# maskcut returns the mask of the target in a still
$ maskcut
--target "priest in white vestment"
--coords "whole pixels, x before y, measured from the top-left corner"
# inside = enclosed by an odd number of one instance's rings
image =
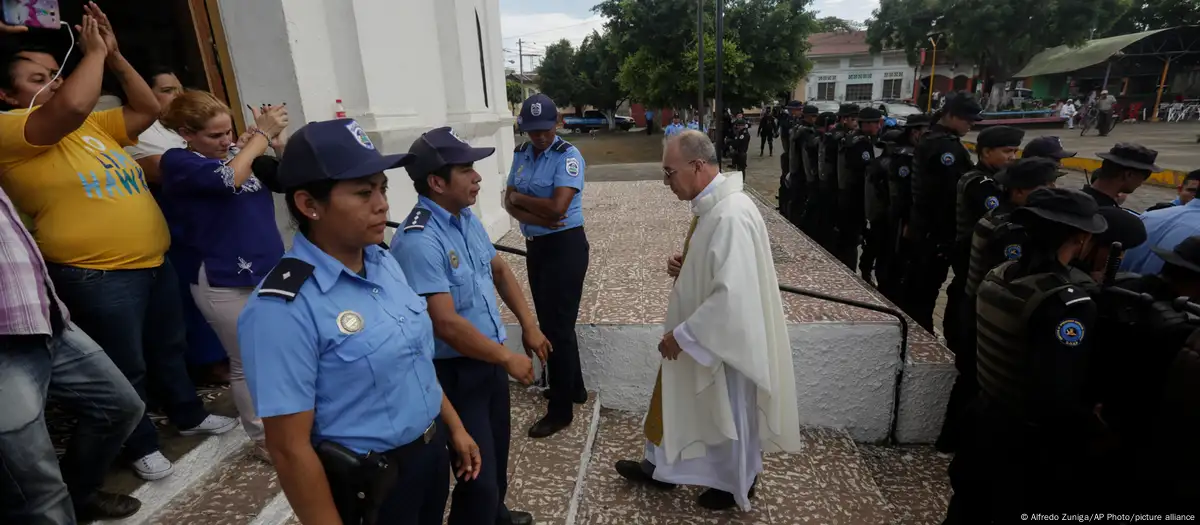
[[[720,174],[714,146],[707,136],[694,129],[669,138],[664,151],[663,166],[665,182],[679,199],[691,201],[693,218],[683,253],[670,258],[667,271],[676,281],[670,297],[664,336],[658,348],[663,358],[645,422],[646,447],[643,461],[622,460],[615,465],[618,473],[627,479],[667,490],[682,484],[709,487],[699,496],[698,505],[715,510],[737,507],[748,511],[758,473],[762,472],[762,452],[798,452],[801,446],[791,350],[765,222],[752,199],[743,192],[743,175],[739,172]]]

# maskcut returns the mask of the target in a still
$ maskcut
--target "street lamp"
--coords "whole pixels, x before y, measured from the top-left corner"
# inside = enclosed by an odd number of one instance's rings
[[[929,40],[932,45],[931,73],[930,77],[927,107],[927,112],[932,112],[932,100],[934,88],[936,67],[937,39],[936,40],[937,35],[930,35]]]
[[[723,120],[725,108],[723,104],[722,87],[723,65],[723,45],[724,25],[723,21],[724,7],[724,0],[716,0],[716,40],[715,44],[716,48],[715,55],[716,64],[715,83],[715,122],[717,130],[717,140],[722,142],[716,146],[718,169],[721,165],[721,154],[723,149]]]

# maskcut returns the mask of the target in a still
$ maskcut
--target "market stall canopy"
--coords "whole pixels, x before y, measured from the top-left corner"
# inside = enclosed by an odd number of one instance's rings
[[[1034,56],[1024,68],[1012,77],[1021,78],[1075,71],[1103,62],[1123,49],[1145,38],[1169,29],[1154,30],[1091,40],[1078,47],[1063,45],[1047,49]]]

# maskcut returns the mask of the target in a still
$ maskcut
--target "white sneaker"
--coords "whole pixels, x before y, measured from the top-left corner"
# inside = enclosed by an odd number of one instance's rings
[[[153,481],[162,479],[170,475],[173,470],[173,465],[160,451],[156,451],[137,460],[132,463],[132,467],[138,477],[148,481]]]
[[[216,415],[209,415],[200,424],[193,428],[185,430],[180,430],[179,433],[184,436],[201,435],[217,435],[225,433],[237,427],[239,422],[238,419]]]

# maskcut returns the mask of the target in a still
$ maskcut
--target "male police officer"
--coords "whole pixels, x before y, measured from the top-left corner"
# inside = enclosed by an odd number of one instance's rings
[[[1097,152],[1097,156],[1102,159],[1101,167],[1093,175],[1091,184],[1084,187],[1083,191],[1093,197],[1100,206],[1119,206],[1122,194],[1129,194],[1134,192],[1149,178],[1152,173],[1162,171],[1155,163],[1158,151],[1133,143],[1117,143],[1107,152]]]
[[[859,248],[862,242],[866,219],[865,212],[866,173],[875,158],[874,143],[878,135],[883,114],[871,106],[860,109],[856,117],[857,128],[845,135],[839,144],[838,189],[838,206],[836,256],[854,272],[858,268]],[[864,278],[869,280],[869,269],[864,268]],[[864,260],[868,254],[864,250]]]
[[[1032,193],[1026,206],[1013,213],[1032,232],[1023,257],[994,269],[980,286],[978,305],[978,377],[980,389],[978,426],[972,439],[961,448],[949,468],[954,492],[945,524],[1015,523],[1021,513],[1051,505],[1082,506],[1090,493],[1085,473],[1087,444],[1104,428],[1086,387],[1098,308],[1087,292],[1096,285],[1087,274],[1071,267],[1071,263],[1086,252],[1092,234],[1105,231],[1107,224],[1094,200],[1077,190],[1045,189]]]
[[[821,212],[820,225],[814,237],[827,251],[836,254],[836,230],[838,218],[838,179],[842,164],[839,152],[842,141],[856,126],[859,107],[852,104],[844,104],[839,107],[836,126],[822,137],[819,152],[819,203],[818,208]]]
[[[816,138],[818,131],[815,126],[819,111],[815,106],[805,105],[801,111],[801,118],[794,119],[787,150],[789,157],[787,178],[790,189],[790,201],[788,218],[796,226],[807,232],[804,219],[809,193],[809,181],[816,182]]]
[[[885,269],[877,270],[880,291],[894,303],[903,304],[903,278],[910,250],[908,226],[913,198],[912,194],[911,177],[914,152],[930,122],[929,115],[918,114],[908,117],[900,135],[896,137],[888,155],[886,167],[888,198],[887,239],[887,249],[893,251]]]
[[[534,521],[528,512],[510,512],[504,504],[510,439],[509,374],[526,384],[532,383],[533,373],[530,357],[509,351],[503,344],[507,336],[496,302],[496,291],[520,321],[525,352],[545,360],[551,348],[525,300],[521,287],[505,260],[497,254],[482,223],[473,214],[470,207],[475,203],[481,179],[472,164],[494,154],[494,148],[473,148],[446,126],[425,133],[411,145],[409,152],[416,160],[406,167],[419,196],[416,205],[393,241],[392,251],[413,289],[426,298],[436,340],[435,366],[440,384],[480,449],[482,460],[481,475],[473,480],[459,480],[455,486],[448,524],[529,524]]]
[[[960,140],[981,117],[982,108],[968,93],[960,93],[946,100],[936,122],[922,140],[914,155],[914,170],[912,175],[913,203],[910,226],[914,245],[914,253],[906,274],[906,311],[917,323],[928,331],[933,332],[933,310],[942,285],[949,272],[951,249],[955,236],[955,212],[957,183],[960,177],[972,168],[968,152]]]

